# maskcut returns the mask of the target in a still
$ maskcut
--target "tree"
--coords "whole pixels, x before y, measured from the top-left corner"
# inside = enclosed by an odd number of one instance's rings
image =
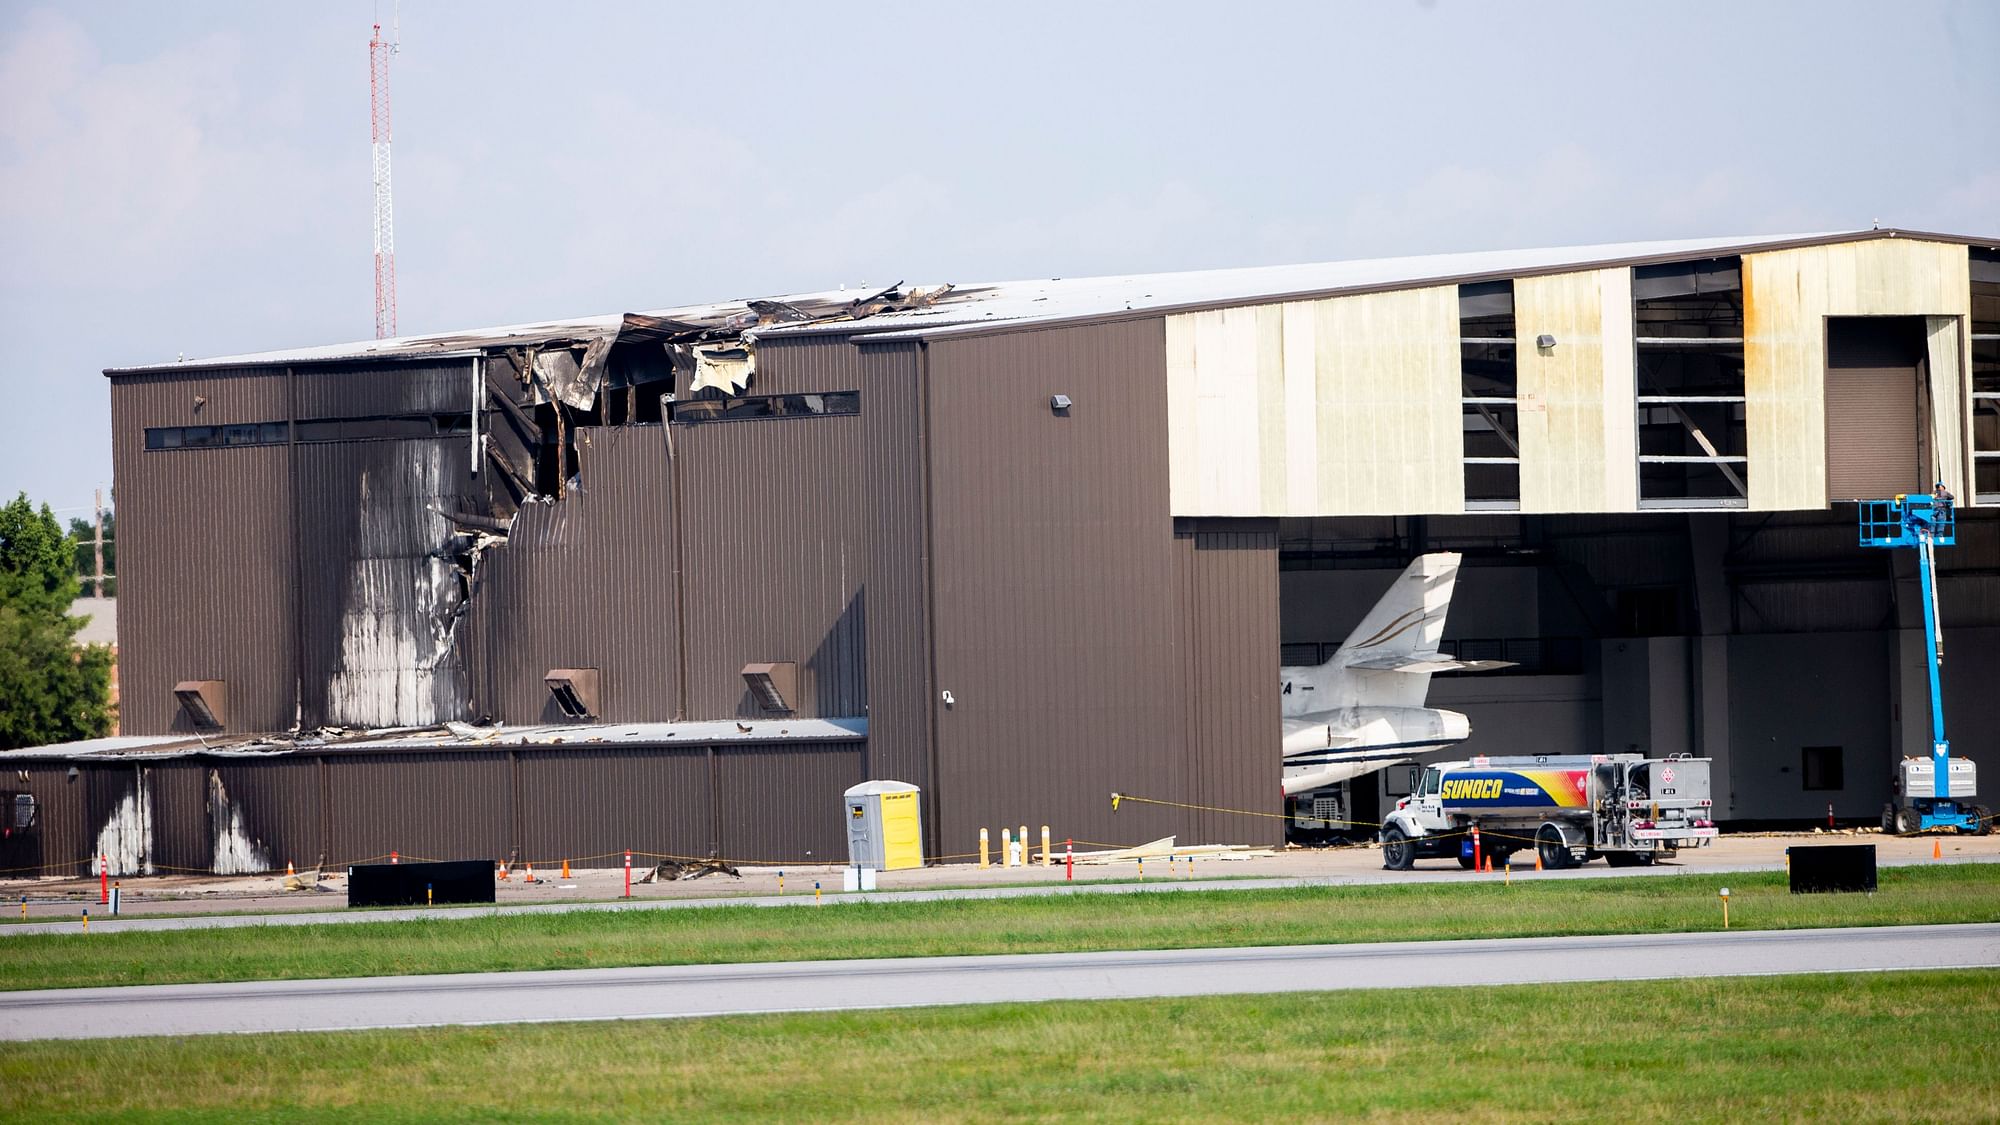
[[[80,589],[74,573],[74,540],[64,532],[46,503],[36,512],[24,493],[0,509],[0,750],[102,736],[110,726],[109,687],[111,652],[105,646],[78,646],[73,638],[84,622],[67,614]]]

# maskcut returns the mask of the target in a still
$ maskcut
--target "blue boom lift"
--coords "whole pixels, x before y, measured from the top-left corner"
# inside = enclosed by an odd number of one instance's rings
[[[1932,725],[1932,754],[1929,764],[1930,793],[1915,792],[1924,771],[1921,759],[1907,759],[1898,770],[1897,797],[1901,807],[1892,806],[1884,815],[1884,829],[1907,832],[1949,829],[1984,834],[1991,831],[1992,818],[1987,809],[1959,800],[1975,795],[1973,763],[1960,759],[1956,779],[1945,729],[1941,690],[1941,644],[1934,573],[1934,547],[1955,545],[1955,520],[1952,497],[1941,486],[1936,494],[1860,502],[1859,543],[1865,547],[1917,549],[1924,617]]]

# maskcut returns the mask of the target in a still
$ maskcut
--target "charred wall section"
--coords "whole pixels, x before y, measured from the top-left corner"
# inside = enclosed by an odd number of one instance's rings
[[[580,866],[618,867],[624,849],[685,857],[718,856],[738,862],[840,863],[846,854],[840,792],[864,779],[862,742],[856,740],[785,744],[529,746],[411,751],[338,751],[270,755],[192,754],[168,758],[41,761],[11,771],[2,790],[33,793],[39,810],[34,828],[0,838],[0,877],[90,875],[97,855],[108,855],[112,874],[253,873],[373,860],[395,851],[412,858],[572,861]]]

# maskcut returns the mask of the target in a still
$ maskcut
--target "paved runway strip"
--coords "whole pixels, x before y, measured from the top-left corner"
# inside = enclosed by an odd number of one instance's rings
[[[1102,999],[1360,988],[1451,986],[1939,968],[2000,967],[2000,924],[1616,936],[717,965],[0,992],[0,1040],[351,1029],[522,1022],[686,1017],[770,1012],[1075,999]]]

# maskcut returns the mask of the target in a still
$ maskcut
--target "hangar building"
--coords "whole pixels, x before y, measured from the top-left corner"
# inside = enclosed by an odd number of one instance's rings
[[[1896,757],[1928,748],[1919,610],[1910,560],[1857,547],[1852,500],[1948,486],[1962,502],[1959,546],[1941,553],[1948,703],[1961,752],[1993,761],[2000,653],[2000,239],[1872,230],[1451,255],[1177,274],[825,293],[110,370],[121,541],[123,739],[15,753],[6,786],[35,796],[41,831],[5,845],[58,873],[113,841],[123,866],[228,870],[379,855],[580,857],[621,851],[793,860],[839,854],[838,792],[868,777],[920,784],[932,855],[969,853],[980,827],[1033,824],[1082,841],[1276,842],[1280,811],[1278,666],[1324,656],[1412,556],[1446,548],[1466,556],[1446,640],[1459,656],[1515,661],[1504,673],[1439,678],[1430,699],[1472,717],[1468,752],[1686,751],[1715,758],[1719,820],[1875,819]],[[1395,769],[1359,805],[1394,797]],[[1164,801],[1113,807],[1113,791]]]

